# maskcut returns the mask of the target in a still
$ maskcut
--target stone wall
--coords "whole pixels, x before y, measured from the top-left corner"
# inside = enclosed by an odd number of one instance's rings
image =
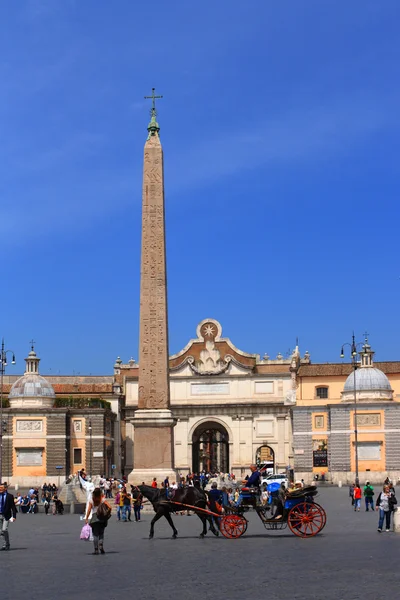
[[[13,438],[12,440],[13,424],[12,417],[8,411],[3,410],[3,460],[2,477],[3,481],[9,481],[13,474]]]
[[[66,411],[58,409],[60,410],[50,412],[47,418],[47,436],[46,459],[46,470],[47,476],[53,477],[58,476],[64,478],[70,474],[66,472],[67,463],[66,462],[67,458],[66,454],[67,442],[67,426]],[[56,469],[56,466],[62,466],[62,469]]]
[[[293,432],[296,432],[293,436],[294,464],[295,473],[297,478],[299,472],[308,473],[312,471],[313,466],[312,443],[312,410],[298,410],[294,408],[293,411]]]
[[[330,416],[331,428],[331,433],[328,444],[328,449],[330,456],[330,471],[340,471],[345,472],[350,471],[351,466],[350,445],[350,433],[341,433],[341,432],[350,430],[350,416],[349,407],[339,407],[332,407]]]
[[[385,433],[386,457],[386,470],[396,470],[400,469],[400,405],[394,405],[385,408],[385,430],[390,430]]]
[[[104,411],[100,413],[94,413],[86,416],[85,422],[86,424],[86,454],[87,458],[86,471],[90,476],[90,470],[92,471],[92,475],[99,475],[103,474],[105,459],[105,445],[104,441],[105,427],[105,418]],[[89,420],[91,422],[92,432],[90,440]],[[101,453],[103,456],[93,456],[97,453]],[[90,450],[92,452],[92,456],[90,459]]]

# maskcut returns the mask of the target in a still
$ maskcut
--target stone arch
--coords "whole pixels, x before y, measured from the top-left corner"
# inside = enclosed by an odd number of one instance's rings
[[[192,434],[192,472],[199,473],[203,471],[211,473],[229,472],[230,460],[229,434],[224,424],[211,419],[198,423]]]

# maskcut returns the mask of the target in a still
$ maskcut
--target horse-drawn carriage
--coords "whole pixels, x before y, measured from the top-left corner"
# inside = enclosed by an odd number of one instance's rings
[[[243,514],[253,507],[266,529],[271,531],[282,530],[288,526],[292,533],[299,537],[313,537],[323,529],[326,523],[326,512],[314,499],[318,492],[315,486],[309,486],[304,488],[295,490],[287,493],[281,513],[278,517],[268,514],[272,511],[273,503],[264,505],[260,501],[259,489],[255,488],[241,488],[242,504],[236,509],[228,509],[228,513],[221,518],[220,531],[226,537],[237,538],[244,534],[248,523]],[[271,500],[277,490],[271,489]]]
[[[239,538],[247,531],[248,521],[243,514],[251,509],[255,510],[266,529],[273,531],[281,530],[288,527],[296,536],[306,538],[314,536],[322,530],[326,523],[326,515],[325,510],[313,500],[318,492],[315,486],[310,486],[287,493],[280,515],[270,516],[271,506],[261,504],[260,492],[259,488],[241,488],[242,504],[238,507],[224,507],[224,512],[220,513],[210,509],[206,495],[203,491],[192,487],[176,491],[173,496],[168,496],[166,492],[143,485],[136,487],[132,486],[132,493],[133,497],[140,493],[146,497],[153,505],[156,514],[151,523],[150,538],[154,536],[154,524],[163,515],[168,521],[173,531],[173,537],[177,537],[177,532],[171,518],[171,513],[183,510],[191,510],[203,521],[203,532],[199,535],[203,538],[207,531],[207,520],[210,525],[210,529],[216,536],[220,532],[226,538]],[[214,527],[213,521],[217,523],[218,529]]]

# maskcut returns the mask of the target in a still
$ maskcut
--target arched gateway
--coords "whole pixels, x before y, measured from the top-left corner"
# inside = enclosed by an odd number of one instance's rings
[[[212,421],[200,424],[194,431],[192,440],[193,444],[193,459],[192,472],[199,473],[203,470],[210,473],[222,472],[226,473],[229,472],[229,436],[227,430],[220,424]]]

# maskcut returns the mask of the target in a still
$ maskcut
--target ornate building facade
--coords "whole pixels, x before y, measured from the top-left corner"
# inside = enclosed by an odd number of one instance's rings
[[[296,372],[299,365],[308,361],[307,357],[301,362],[297,348],[291,357],[285,358],[280,354],[273,360],[266,356],[262,360],[258,354],[250,354],[235,347],[229,338],[223,338],[221,324],[213,319],[206,319],[197,326],[197,335],[180,352],[169,357],[171,409],[176,424],[174,430],[174,461],[176,471],[182,474],[204,470],[211,471],[234,472],[238,477],[248,471],[249,464],[258,460],[266,464],[270,471],[284,470],[293,463],[291,417],[290,411],[296,397]],[[125,445],[124,473],[129,475],[134,459],[134,429],[132,423],[140,394],[138,374],[140,366],[132,360],[125,365],[119,358],[114,367],[116,391],[124,397]]]
[[[374,353],[366,339],[355,371],[349,363],[331,364],[301,364],[298,370],[296,406],[292,407],[293,423],[293,451],[296,476],[308,480],[317,474],[325,473],[328,479],[334,482],[349,483],[355,481],[355,431],[357,427],[359,477],[361,482],[368,480],[381,484],[387,475],[396,481],[400,476],[400,362],[373,363]]]
[[[113,377],[42,377],[39,372],[39,360],[33,346],[26,360],[26,370],[24,376],[5,376],[3,392],[9,398],[3,402],[3,479],[14,485],[24,486],[42,485],[44,481],[61,482],[69,475],[84,467],[93,474],[108,473],[120,473],[120,451],[119,402],[113,393]]]

